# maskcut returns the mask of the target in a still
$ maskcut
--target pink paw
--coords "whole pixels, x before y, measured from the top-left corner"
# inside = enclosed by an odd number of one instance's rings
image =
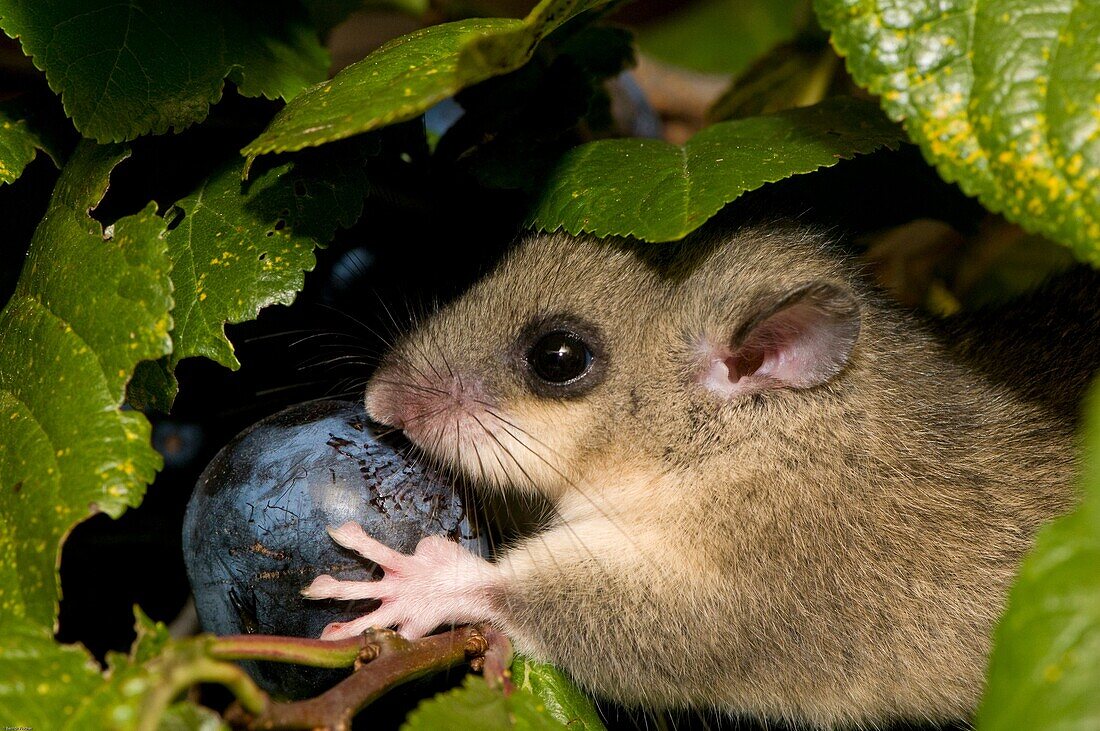
[[[302,591],[303,596],[314,599],[379,599],[382,603],[378,609],[353,621],[328,625],[321,634],[322,639],[337,640],[355,636],[372,627],[395,627],[407,639],[419,638],[442,624],[459,624],[493,619],[489,598],[489,590],[496,576],[495,567],[446,538],[435,536],[422,538],[412,555],[401,554],[367,535],[359,525],[350,522],[327,532],[337,543],[378,564],[386,574],[378,581],[339,581],[328,575],[321,575]]]

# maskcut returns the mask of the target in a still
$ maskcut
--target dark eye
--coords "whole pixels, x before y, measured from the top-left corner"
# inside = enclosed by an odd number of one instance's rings
[[[547,383],[557,385],[569,384],[579,379],[588,372],[593,361],[592,351],[579,336],[571,332],[563,330],[557,330],[545,334],[538,338],[527,354],[527,362],[529,367],[538,378]]]

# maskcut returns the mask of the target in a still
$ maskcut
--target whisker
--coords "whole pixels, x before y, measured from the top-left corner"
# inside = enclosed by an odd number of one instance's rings
[[[432,361],[416,342],[415,339],[406,340],[416,351],[418,355],[435,375],[437,380],[442,380],[442,376],[435,367]],[[401,329],[391,310],[385,302],[379,298],[380,302],[384,311],[397,331]],[[411,359],[398,355],[407,365],[417,371],[420,376],[426,380],[429,380],[427,376]],[[391,355],[400,351],[391,345]],[[405,302],[408,308],[409,303]],[[410,309],[410,319],[411,317],[412,314]]]
[[[395,386],[399,388],[405,388],[446,396],[450,396],[447,392],[441,389],[425,385],[402,381],[398,381],[376,377],[374,380],[389,385]]]
[[[492,405],[485,402],[479,402],[485,407],[486,412],[504,424],[512,428],[517,430],[525,436],[536,442],[540,446],[546,449],[555,456],[560,458],[562,456],[555,449],[538,438],[529,431],[523,428],[514,422],[502,416]],[[559,472],[558,475],[565,479],[567,478]]]
[[[576,482],[563,473],[544,456],[514,434],[499,416],[490,414],[501,420],[502,427],[509,436],[552,470],[573,490],[589,503],[594,509],[612,525],[616,527],[635,549],[645,553],[632,534],[622,528],[612,516]],[[529,480],[530,478],[515,457],[505,448],[501,445]],[[500,441],[489,431],[490,436],[500,445]]]
[[[354,324],[360,327],[372,336],[380,340],[386,348],[392,348],[394,344],[391,338],[371,327],[361,320],[345,310],[326,303],[318,303],[318,306],[331,311],[345,318]],[[382,301],[380,296],[375,292],[374,294]]]
[[[326,380],[313,380],[259,390],[253,391],[256,398],[316,386],[329,382]],[[322,398],[309,400],[301,403],[308,403],[313,400],[325,400]],[[228,412],[232,414],[237,412]]]
[[[483,423],[475,415],[471,415],[475,421],[486,435],[490,437],[511,460],[530,483],[533,489],[537,489],[537,485],[526,471],[523,466],[515,457]],[[577,543],[587,552],[603,573],[608,574],[596,557],[591,553],[578,538]],[[560,574],[563,568],[558,561],[554,551],[547,550],[546,553],[554,564]],[[546,547],[544,535],[540,532],[535,535]],[[563,522],[559,523],[572,533],[572,529]],[[576,533],[572,534],[577,538]],[[503,464],[501,466],[503,472]]]

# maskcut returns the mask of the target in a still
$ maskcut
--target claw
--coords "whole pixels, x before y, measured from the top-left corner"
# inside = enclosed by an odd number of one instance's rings
[[[316,577],[310,584],[300,590],[300,594],[306,598],[319,599],[330,598],[333,586],[338,584],[339,582],[329,575],[325,574]]]
[[[367,630],[375,626],[374,622],[369,621],[372,615],[368,614],[349,622],[337,622],[331,623],[324,628],[320,637],[323,640],[335,641],[358,636]]]

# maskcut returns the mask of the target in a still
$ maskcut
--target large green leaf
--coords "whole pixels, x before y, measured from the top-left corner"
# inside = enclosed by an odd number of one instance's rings
[[[681,239],[743,193],[784,178],[835,164],[839,160],[884,147],[896,147],[901,132],[884,118],[873,104],[839,97],[811,107],[715,124],[703,130],[681,147],[650,139],[615,139],[588,143],[567,152],[551,175],[530,217],[530,224],[544,230],[563,229],[571,233],[590,232],[599,236],[629,235],[652,242]]]
[[[39,150],[44,151],[57,163],[58,152],[50,136],[34,124],[24,103],[11,100],[0,102],[0,185],[13,182],[19,178],[25,168],[36,156]]]
[[[204,180],[196,190],[176,204],[178,209],[167,217],[176,224],[168,235],[173,266],[172,277],[179,306],[174,312],[172,365],[185,357],[203,355],[234,369],[238,364],[223,325],[253,319],[265,305],[291,303],[304,283],[304,272],[314,268],[314,247],[328,243],[338,228],[352,225],[359,217],[367,191],[367,155],[377,147],[366,141],[323,152],[317,159],[282,164],[249,181],[242,182],[243,161],[239,159]]]
[[[1092,731],[1100,727],[1100,533],[1100,394],[1094,391],[1084,443],[1089,452],[1084,474],[1084,497],[1078,510],[1041,530],[1032,553],[1025,560],[1009,598],[1009,607],[997,629],[987,688],[978,717],[980,731],[1013,731],[1020,728],[1038,731]]]
[[[44,626],[53,626],[58,596],[56,569],[61,541],[74,524],[99,511],[118,516],[127,506],[137,505],[162,461],[150,444],[150,425],[140,413],[121,410],[126,383],[138,361],[157,358],[169,352],[171,289],[164,223],[151,205],[142,212],[120,219],[107,232],[89,214],[104,194],[111,169],[129,154],[122,148],[83,143],[62,171],[45,218],[35,233],[17,289],[0,315],[0,557],[0,625],[13,616],[23,616]]]
[[[252,1],[214,3],[194,0],[0,0],[0,28],[21,42],[23,49],[45,73],[51,88],[62,96],[64,108],[82,134],[103,141],[120,141],[150,132],[162,133],[171,128],[180,129],[205,118],[210,104],[219,99],[227,75],[245,95],[288,99],[327,74],[328,58],[313,29],[304,22],[304,11],[289,0],[267,3]]]
[[[603,731],[605,727],[592,700],[571,682],[562,671],[552,665],[537,662],[522,656],[517,656],[513,661],[511,668],[512,678],[516,687],[535,696],[545,708],[547,713],[574,731]]]
[[[561,731],[567,727],[550,714],[544,704],[529,692],[519,689],[506,696],[500,689],[490,687],[482,677],[472,675],[467,677],[462,686],[425,701],[410,713],[401,731],[450,731],[457,728],[474,729],[481,731]]]
[[[1093,0],[1047,0],[1038,4],[1013,0],[945,0],[902,3],[861,0],[815,0],[816,10],[855,79],[879,96],[890,117],[903,121],[908,132],[947,181],[956,181],[966,193],[977,196],[987,207],[1030,229],[1072,247],[1081,258],[1100,264],[1100,66],[1100,5]]]
[[[344,69],[331,80],[308,89],[281,110],[263,133],[243,149],[250,160],[265,153],[291,151],[324,144],[414,117],[466,87],[523,66],[543,38],[574,15],[608,4],[609,0],[544,0],[523,20],[499,18],[473,19],[429,27],[393,40],[363,60]]]

